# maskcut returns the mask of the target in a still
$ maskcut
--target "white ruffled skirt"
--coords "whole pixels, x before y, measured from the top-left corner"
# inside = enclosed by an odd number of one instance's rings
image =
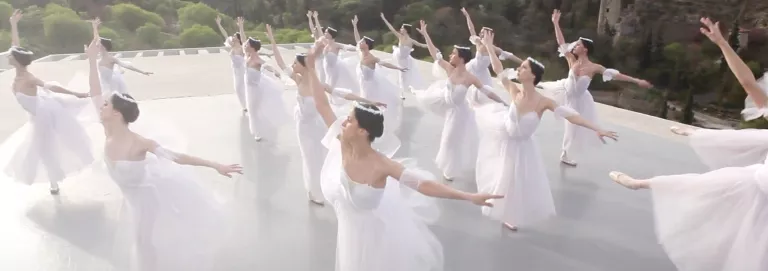
[[[276,140],[279,131],[279,127],[290,120],[285,104],[282,97],[284,87],[278,79],[274,78],[266,73],[262,73],[258,85],[254,87],[248,86],[246,94],[249,120],[249,128],[252,134],[270,140]]]

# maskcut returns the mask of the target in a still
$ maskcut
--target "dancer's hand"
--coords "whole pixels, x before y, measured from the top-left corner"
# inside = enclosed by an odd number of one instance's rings
[[[148,72],[144,71],[143,73],[142,71],[142,74],[148,76],[153,74],[153,72]]]
[[[474,193],[476,194],[471,194],[468,200],[472,202],[473,204],[481,206],[493,207],[493,204],[489,202],[489,200],[494,199],[500,199],[505,197],[501,195],[493,195],[485,193]]]
[[[420,26],[417,30],[420,34],[425,35],[427,34],[427,25],[425,21],[424,20],[420,20]]]
[[[556,9],[553,12],[551,20],[552,20],[553,24],[559,25],[559,19],[560,21],[561,14],[560,10]]]
[[[494,33],[493,31],[486,30],[482,30],[481,33],[483,34],[482,43],[486,45],[493,45]]]
[[[405,67],[397,69],[402,72],[405,72],[409,70],[407,67]]]
[[[220,15],[217,15],[216,20],[215,18],[216,23],[220,25],[221,24],[221,20],[222,20]]]
[[[274,40],[274,38],[271,26],[270,24],[266,24],[265,26],[267,33],[267,35],[270,40]]]
[[[705,27],[700,28],[701,33],[708,37],[711,41],[718,45],[727,45],[727,40],[723,36],[720,30],[719,22],[712,22],[708,17],[703,17],[700,21]]]
[[[220,164],[215,167],[215,168],[219,174],[231,178],[233,173],[242,174],[242,167],[238,164],[224,165]]]
[[[384,103],[380,102],[373,102],[372,104],[378,107],[388,108],[386,107],[388,106]]]
[[[466,8],[462,7],[461,10],[461,11],[463,15],[468,17],[469,15],[468,10],[467,12]]]
[[[312,11],[308,10],[306,15],[308,19],[309,18],[312,18],[312,13],[313,15]]]
[[[385,20],[386,20],[385,16],[383,12],[381,12],[380,15],[381,18]]]
[[[16,24],[19,22],[23,15],[21,10],[20,9],[16,9],[13,13],[9,19],[9,22],[12,24]]]
[[[317,11],[313,11],[312,15],[313,17],[313,18],[317,19],[318,15],[318,12]]]
[[[612,131],[607,131],[601,130],[596,132],[600,140],[605,144],[606,142],[605,137],[612,139],[615,141],[618,141],[618,135],[617,133]]]
[[[639,87],[647,89],[653,87],[653,85],[649,82],[645,80],[638,80],[636,83]]]
[[[90,21],[92,25],[92,28],[97,29],[98,29],[98,28],[101,22],[99,17],[96,18]]]
[[[351,20],[352,24],[356,26],[358,22],[358,18],[357,15],[355,15],[352,20],[352,22]]]
[[[236,23],[238,27],[243,27],[244,25],[244,18],[242,17],[238,17]],[[243,32],[241,35],[245,35]]]

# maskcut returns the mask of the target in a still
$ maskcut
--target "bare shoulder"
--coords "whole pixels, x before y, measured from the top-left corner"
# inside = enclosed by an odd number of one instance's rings
[[[550,110],[554,110],[558,105],[554,100],[541,94],[539,94],[541,98],[541,102],[540,103],[544,110],[548,109]]]
[[[134,132],[133,134],[135,137],[136,141],[142,150],[144,150],[150,152],[154,150],[158,145],[159,144],[155,141],[151,139],[145,137]]]

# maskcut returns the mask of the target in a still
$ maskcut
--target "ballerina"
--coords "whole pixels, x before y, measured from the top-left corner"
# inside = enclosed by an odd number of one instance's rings
[[[135,247],[139,270],[145,271],[158,270],[211,270],[212,254],[220,239],[216,235],[224,230],[221,212],[213,202],[212,195],[195,183],[194,174],[180,165],[208,167],[217,171],[222,175],[228,177],[235,173],[241,174],[242,169],[238,164],[224,165],[189,155],[168,150],[153,140],[142,136],[131,130],[129,125],[138,119],[139,113],[138,103],[128,94],[118,93],[106,94],[102,93],[99,79],[97,59],[100,49],[98,36],[85,49],[89,62],[89,77],[90,93],[94,104],[98,109],[105,136],[104,157],[110,178],[118,185],[131,210],[133,231],[135,238],[131,247]],[[93,21],[93,27],[97,29],[98,21]]]
[[[100,38],[101,48],[99,67],[99,73],[102,86],[106,93],[118,92],[119,93],[127,93],[127,89],[121,68],[127,69],[147,76],[151,75],[154,73],[141,70],[133,66],[130,62],[122,61],[109,53],[113,47],[113,43],[111,39],[104,38]],[[98,29],[93,30],[98,32]],[[97,32],[93,35],[96,36]]]
[[[485,32],[493,33],[493,29],[486,27],[482,27],[480,35],[478,36],[470,15],[466,9],[462,7],[461,12],[465,16],[470,35],[469,41],[476,47],[476,57],[469,63],[467,65],[468,70],[480,80],[484,85],[493,86],[493,81],[489,70],[490,64],[489,52],[493,52],[499,56],[501,60],[512,60],[520,64],[522,60],[513,54],[495,46],[492,47],[492,51],[487,49],[490,48],[482,43],[482,39]],[[470,93],[470,95],[476,95],[476,93]]]
[[[336,258],[336,271],[443,270],[442,246],[413,209],[406,206],[405,195],[420,196],[409,192],[414,190],[426,196],[469,201],[477,205],[486,206],[489,199],[503,198],[497,195],[466,193],[431,180],[430,174],[416,168],[409,168],[372,148],[371,143],[383,134],[385,116],[376,105],[357,103],[346,117],[337,118],[330,105],[315,72],[309,70],[310,83],[317,110],[329,129],[322,141],[328,152],[322,171],[322,190],[328,200],[332,203],[338,219]],[[316,52],[310,51],[306,66],[312,68]]]
[[[419,73],[416,67],[416,60],[410,55],[413,50],[413,45],[423,48],[427,48],[427,45],[419,42],[411,38],[413,30],[413,26],[409,24],[402,24],[399,31],[394,28],[386,18],[382,12],[381,14],[381,18],[389,29],[398,39],[398,46],[393,46],[393,55],[397,61],[399,66],[405,68],[407,70],[399,74],[399,83],[401,90],[400,99],[405,99],[404,93],[413,89],[424,89],[425,85],[424,80]]]
[[[307,14],[310,32],[315,41],[322,40],[326,39],[322,32],[322,27],[319,22],[318,15],[317,11],[308,11]],[[321,79],[321,80],[325,80],[326,76],[326,72],[323,63],[322,59],[326,56],[322,54],[317,57],[322,61],[318,61],[316,65],[317,65],[316,69]]]
[[[467,47],[454,46],[448,62],[444,60],[442,55],[434,45],[427,31],[427,24],[422,20],[419,31],[424,37],[429,51],[436,64],[448,74],[448,79],[433,83],[427,90],[417,92],[416,99],[430,111],[445,118],[445,122],[441,136],[440,145],[435,162],[446,180],[452,180],[457,177],[472,170],[475,165],[477,150],[477,130],[474,114],[467,103],[466,94],[469,88],[475,88],[486,95],[491,99],[499,103],[506,104],[503,100],[493,93],[490,86],[483,85],[481,81],[467,70],[466,64],[472,59],[471,50]]]
[[[630,189],[650,189],[653,201],[657,238],[671,260],[682,271],[755,271],[768,270],[768,195],[768,166],[765,157],[761,163],[715,169],[707,173],[660,176],[647,179],[637,179],[620,172],[612,172],[608,175],[617,183]],[[761,87],[746,64],[730,46],[721,33],[719,23],[713,23],[709,18],[702,18],[701,22],[704,26],[700,31],[720,48],[732,72],[754,103],[754,107],[747,107],[743,113],[745,118],[768,117],[768,88]],[[765,141],[752,139],[745,142],[736,142],[729,140],[734,146],[722,145],[722,149],[718,151],[713,148],[698,154],[717,155],[725,155],[734,154],[733,149],[752,144],[754,148],[765,149]]]
[[[366,36],[361,38],[357,26],[358,18],[356,14],[352,21],[354,34],[355,38],[358,42],[357,46],[359,53],[359,61],[355,64],[359,79],[362,97],[372,100],[382,102],[388,105],[386,113],[385,133],[392,134],[398,130],[401,122],[402,105],[397,93],[395,92],[396,86],[381,74],[375,67],[380,66],[404,72],[408,69],[380,60],[369,51],[374,48],[374,40]]]
[[[33,52],[21,47],[17,24],[22,17],[21,10],[15,10],[10,18],[12,46],[9,50],[8,61],[16,73],[11,88],[17,102],[30,116],[29,122],[9,137],[0,148],[0,153],[7,164],[2,166],[5,174],[18,181],[28,184],[46,180],[50,185],[50,193],[56,196],[59,192],[59,183],[69,176],[89,166],[94,161],[89,137],[77,118],[88,104],[87,100],[74,100],[69,97],[88,98],[88,93],[77,93],[64,88],[54,82],[44,82],[27,70],[32,61]]]
[[[266,64],[264,60],[260,58],[258,53],[261,48],[261,41],[249,37],[243,45],[243,49],[246,54],[246,71],[245,75],[246,85],[246,103],[248,110],[249,124],[249,128],[256,141],[261,141],[263,136],[267,136],[269,139],[274,140],[278,129],[288,118],[287,112],[284,107],[284,103],[282,99],[282,84],[275,79],[267,75],[262,73],[262,69],[269,71],[279,77],[279,73],[270,66]],[[244,33],[244,19],[238,16],[237,23],[240,33]]]
[[[243,44],[241,32],[236,32],[230,37],[227,32],[221,24],[221,19],[220,15],[217,15],[216,22],[218,27],[225,39],[224,47],[228,48],[232,64],[234,83],[236,95],[244,113],[247,113],[245,86],[245,74],[246,70],[245,61],[245,54],[243,50]]]
[[[601,65],[590,61],[589,56],[595,52],[593,41],[589,39],[583,38],[566,45],[559,23],[560,15],[560,10],[554,10],[552,17],[557,41],[559,45],[559,52],[561,57],[565,57],[569,66],[568,77],[557,84],[560,88],[562,93],[556,95],[558,102],[573,109],[592,123],[598,124],[594,100],[588,89],[594,75],[601,74],[604,81],[617,80],[634,83],[643,88],[653,87],[649,82],[625,75],[614,69],[607,69]],[[570,166],[577,166],[576,162],[567,156],[574,151],[580,150],[599,145],[599,141],[594,138],[591,131],[570,123],[565,123],[565,129],[562,147],[561,162]]]
[[[267,33],[272,45],[275,59],[280,69],[284,71],[287,77],[294,81],[298,87],[297,98],[297,104],[294,111],[297,133],[302,159],[302,167],[304,184],[310,201],[319,205],[324,205],[322,192],[320,186],[320,174],[327,151],[320,142],[327,130],[315,107],[311,89],[309,85],[307,63],[305,54],[298,54],[290,67],[284,62],[272,32],[271,25],[266,25]],[[386,105],[364,99],[347,91],[326,86],[325,89],[327,93],[341,98],[382,106]],[[321,41],[316,49],[320,51],[324,49]]]
[[[493,200],[493,207],[483,207],[484,214],[503,223],[505,227],[514,231],[520,226],[529,226],[555,215],[556,211],[545,167],[539,153],[534,134],[540,124],[542,115],[549,110],[572,123],[593,130],[600,141],[605,137],[617,140],[616,132],[605,131],[581,117],[572,109],[562,106],[538,93],[534,87],[543,78],[545,67],[533,58],[528,58],[516,70],[512,69],[504,70],[501,61],[494,53],[490,55],[493,70],[499,77],[504,87],[509,93],[512,100],[508,108],[501,105],[483,107],[477,111],[480,134],[486,134],[487,145],[496,151],[483,156],[483,163],[477,165],[476,180],[479,192],[505,195],[505,199]],[[482,42],[492,50],[494,33],[486,32]],[[522,90],[512,80],[517,78],[522,84]]]

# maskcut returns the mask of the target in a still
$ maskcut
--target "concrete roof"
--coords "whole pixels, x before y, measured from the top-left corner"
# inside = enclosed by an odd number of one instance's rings
[[[603,124],[621,135],[621,141],[594,150],[581,158],[578,168],[562,167],[558,160],[563,128],[550,114],[546,114],[536,135],[549,176],[558,212],[557,217],[537,227],[524,229],[517,233],[502,230],[500,225],[482,216],[478,208],[462,202],[440,201],[443,216],[432,228],[444,246],[447,270],[587,270],[592,271],[675,270],[655,240],[650,199],[648,192],[629,191],[612,183],[606,175],[611,170],[620,170],[639,177],[705,171],[704,167],[685,143],[685,139],[667,132],[673,122],[600,104],[598,111]],[[301,177],[301,162],[293,123],[286,123],[280,132],[284,136],[277,142],[252,142],[234,94],[229,58],[221,48],[125,52],[118,55],[136,66],[156,74],[148,76],[125,72],[129,92],[141,101],[142,117],[166,119],[187,138],[190,153],[218,161],[243,163],[246,175],[229,180],[221,178],[209,170],[195,169],[206,187],[233,203],[238,223],[235,234],[218,256],[217,270],[333,270],[334,262],[336,222],[331,206],[321,208],[307,204]],[[55,199],[48,194],[46,185],[22,186],[0,176],[0,241],[0,270],[109,270],[122,264],[114,261],[104,250],[108,247],[121,197],[116,187],[108,180],[86,173],[63,183],[61,195]],[[400,135],[404,145],[398,156],[415,158],[427,169],[437,173],[434,162],[443,123],[440,118],[424,113],[409,95],[405,101],[403,130]],[[53,55],[39,60],[29,67],[42,80],[66,83],[78,72],[86,72],[87,65],[82,55]],[[26,113],[17,105],[8,88],[13,77],[13,72],[3,72],[0,76],[6,91],[0,91],[0,142],[27,120]],[[472,177],[449,183],[458,188],[474,192],[475,186]],[[283,45],[285,56],[304,51],[304,46]],[[286,91],[284,99],[291,107],[295,102],[295,91]],[[419,69],[429,78],[430,63],[420,63]],[[389,58],[388,54],[377,52],[380,57]]]

